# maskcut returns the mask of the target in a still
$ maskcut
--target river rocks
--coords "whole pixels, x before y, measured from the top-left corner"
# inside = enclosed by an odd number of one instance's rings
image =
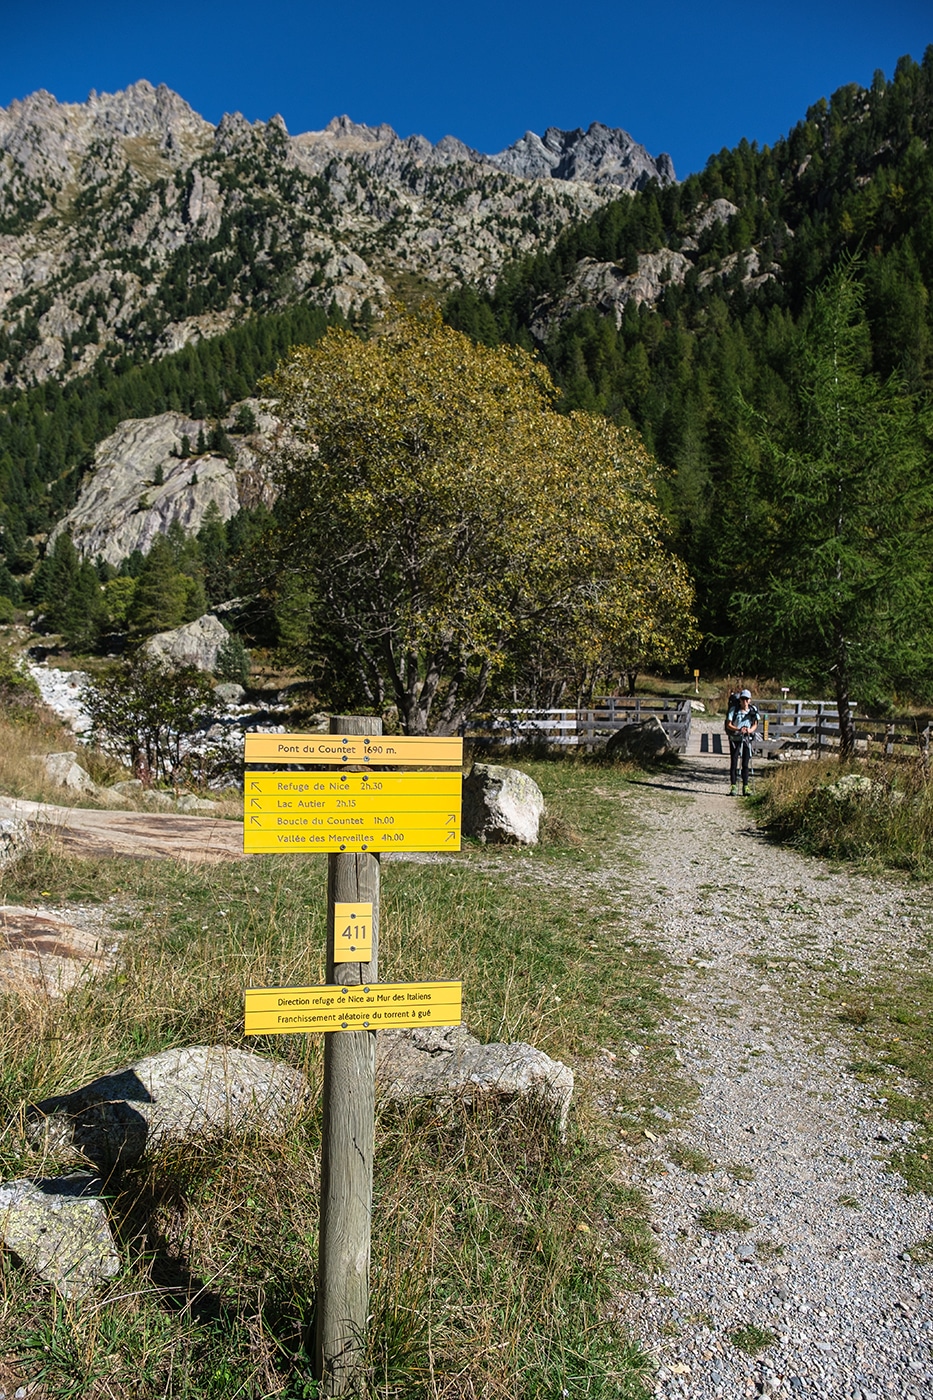
[[[564,1133],[574,1085],[573,1071],[529,1044],[482,1044],[462,1026],[379,1031],[377,1042],[377,1078],[382,1098],[401,1105],[428,1098],[440,1110],[457,1105],[474,1108],[481,1104],[492,1104],[505,1112],[518,1101],[537,1103],[559,1132]]]
[[[627,725],[613,733],[607,743],[605,750],[606,756],[611,759],[641,763],[655,763],[677,758],[677,751],[670,743],[661,723],[654,715],[645,720]]]
[[[30,1110],[27,1130],[33,1140],[53,1150],[76,1146],[104,1173],[129,1164],[146,1152],[177,1141],[252,1128],[274,1133],[293,1122],[309,1091],[304,1074],[282,1063],[226,1046],[196,1046],[167,1050],[110,1073],[73,1092],[44,1100]]]
[[[22,1179],[0,1185],[0,1241],[27,1267],[53,1286],[67,1300],[79,1299],[120,1272],[121,1264],[108,1223],[103,1203],[96,1196],[102,1185],[96,1178],[83,1174],[34,1182]]]
[[[27,671],[36,683],[44,703],[57,714],[78,734],[86,732],[91,727],[91,720],[84,701],[85,692],[90,677],[84,671],[65,671],[43,664],[30,663]]]
[[[475,763],[463,786],[463,834],[483,842],[531,845],[537,844],[540,821],[545,809],[544,799],[540,789],[534,781],[520,770],[498,765]]]
[[[156,634],[144,644],[143,651],[150,656],[178,666],[189,665],[208,672],[214,671],[217,663],[217,654],[229,635],[220,620],[211,614],[206,614],[197,620],[172,630]]]

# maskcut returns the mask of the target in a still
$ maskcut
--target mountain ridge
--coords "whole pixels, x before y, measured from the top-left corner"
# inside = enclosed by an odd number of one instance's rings
[[[413,282],[440,293],[466,282],[491,287],[507,259],[550,246],[567,223],[586,216],[620,193],[675,179],[668,156],[655,161],[625,132],[594,123],[585,131],[528,133],[506,151],[487,157],[450,135],[433,144],[423,136],[400,137],[387,123],[373,128],[337,116],[321,131],[290,135],[280,115],[259,123],[229,112],[213,127],[176,92],[143,79],[116,94],[92,92],[84,104],[61,103],[43,89],[0,110],[0,382],[11,388],[85,373],[101,355],[166,354],[202,337],[216,335],[255,310],[277,310],[299,301],[355,315],[384,304]]]

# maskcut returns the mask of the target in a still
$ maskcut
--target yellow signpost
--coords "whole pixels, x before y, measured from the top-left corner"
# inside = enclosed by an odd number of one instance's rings
[[[352,903],[340,902],[334,904],[334,963],[350,962],[365,963],[370,961],[372,950],[372,929],[373,907],[371,902],[356,901]]]
[[[247,1036],[325,1032],[319,1248],[315,1366],[323,1397],[346,1393],[355,1387],[362,1360],[369,1307],[369,1264],[374,1134],[375,1030],[459,1025],[462,1018],[461,982],[378,983],[379,853],[390,850],[424,852],[460,849],[463,744],[461,739],[382,736],[379,718],[345,716],[332,718],[330,735],[246,734],[244,789],[244,848],[246,852],[329,852],[327,985],[312,987],[255,988],[246,991],[245,1030]]]
[[[305,988],[277,988],[251,989],[246,992],[245,1030],[247,1035],[374,1030],[383,1027],[405,1028],[421,1026],[448,1026],[461,1023],[461,982],[379,984],[371,986],[325,986]]]

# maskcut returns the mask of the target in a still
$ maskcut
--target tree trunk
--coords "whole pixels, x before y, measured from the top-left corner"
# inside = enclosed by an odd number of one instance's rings
[[[844,663],[844,659],[840,656],[835,669],[835,690],[840,734],[839,759],[840,763],[850,762],[855,755],[855,729],[851,711],[847,670]]]

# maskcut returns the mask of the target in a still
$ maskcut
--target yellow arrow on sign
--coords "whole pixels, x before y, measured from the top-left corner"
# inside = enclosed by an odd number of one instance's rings
[[[463,780],[459,773],[414,770],[409,772],[391,772],[374,771],[358,773],[336,772],[276,772],[248,774],[248,792],[269,796],[368,796],[391,793],[401,797],[421,795],[444,795],[461,797]]]
[[[428,794],[399,796],[392,793],[378,793],[342,796],[328,793],[307,795],[269,795],[248,798],[249,810],[274,816],[282,814],[315,817],[369,814],[388,815],[405,814],[403,820],[409,823],[409,814],[437,813],[439,820],[460,810],[459,794]]]

